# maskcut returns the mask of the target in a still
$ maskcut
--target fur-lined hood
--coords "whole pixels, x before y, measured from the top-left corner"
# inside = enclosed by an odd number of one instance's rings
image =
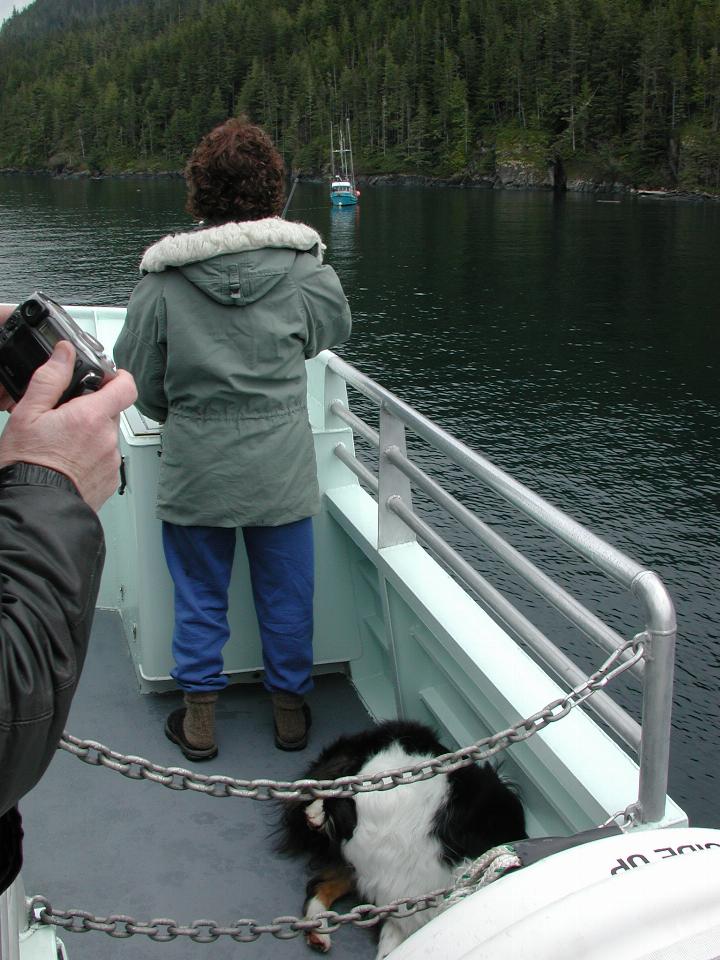
[[[154,244],[146,250],[140,264],[140,270],[144,273],[158,273],[169,267],[180,267],[229,253],[240,253],[270,248],[281,248],[308,252],[312,250],[321,262],[325,247],[319,234],[312,228],[304,224],[273,217],[254,221],[234,222],[189,232],[169,235]]]

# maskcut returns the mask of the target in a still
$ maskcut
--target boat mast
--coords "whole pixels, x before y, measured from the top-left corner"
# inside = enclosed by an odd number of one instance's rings
[[[352,185],[353,189],[355,189],[354,173],[353,158],[352,150],[350,129],[349,118],[346,117],[346,124],[348,143],[348,149],[350,161],[350,181]]]
[[[333,135],[333,125],[330,121],[330,134],[331,148],[330,152],[331,170],[331,179],[335,179],[335,167]]]
[[[338,135],[339,141],[339,148],[338,152],[340,155],[340,172],[342,180],[347,180],[347,164],[345,156],[344,140],[342,126],[340,126]]]

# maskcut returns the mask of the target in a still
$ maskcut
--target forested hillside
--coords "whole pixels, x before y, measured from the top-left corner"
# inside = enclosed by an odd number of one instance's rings
[[[40,0],[10,19],[0,33],[0,167],[87,171],[177,170],[200,135],[227,115],[244,112],[269,130],[292,168],[319,172],[328,159],[330,121],[350,117],[357,170],[363,173],[422,173],[438,176],[493,176],[503,163],[544,171],[553,163],[569,177],[720,191],[720,0],[344,0]]]

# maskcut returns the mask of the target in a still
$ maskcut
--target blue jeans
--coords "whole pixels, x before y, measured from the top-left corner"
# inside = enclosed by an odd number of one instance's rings
[[[314,573],[312,520],[306,519],[275,527],[247,527],[242,530],[248,557],[254,602],[262,644],[266,690],[303,694],[311,689]],[[172,647],[175,664],[171,674],[182,690],[199,692],[223,689],[229,682],[223,674],[222,650],[230,635],[227,617],[228,593],[236,542],[236,528],[181,526],[163,521],[162,530],[166,560],[175,588],[175,624]]]

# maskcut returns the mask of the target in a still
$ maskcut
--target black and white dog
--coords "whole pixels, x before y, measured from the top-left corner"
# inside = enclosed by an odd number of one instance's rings
[[[465,859],[474,859],[495,846],[526,837],[523,806],[515,790],[488,764],[474,765],[388,790],[359,793],[350,798],[283,801],[280,850],[289,854],[308,855],[311,868],[319,872],[308,882],[305,912],[309,919],[332,907],[333,902],[352,892],[366,902],[382,905],[399,898],[419,896],[452,885],[454,869]],[[332,779],[357,774],[365,776],[410,765],[448,752],[429,727],[415,722],[389,721],[366,732],[342,737],[327,747],[303,774],[311,779]],[[435,907],[402,919],[391,918],[382,923],[377,958],[382,958],[438,912]],[[330,935],[315,930],[307,936],[308,945],[325,952],[331,948]]]

